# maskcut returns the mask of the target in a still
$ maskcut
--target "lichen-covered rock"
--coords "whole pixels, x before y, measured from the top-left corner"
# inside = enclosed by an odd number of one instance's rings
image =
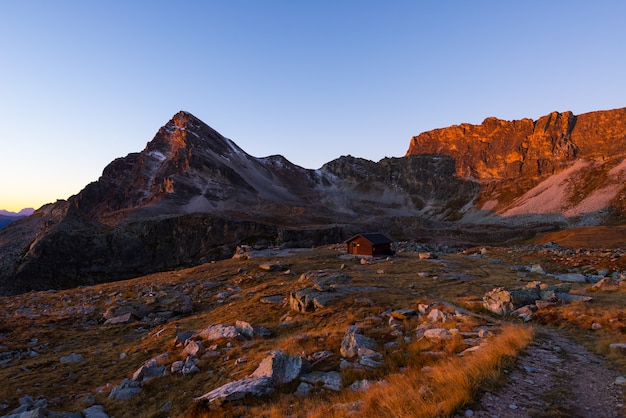
[[[510,292],[501,287],[498,287],[485,294],[483,298],[483,304],[484,308],[490,311],[499,315],[507,315],[514,311],[515,309],[513,302],[512,297]]]

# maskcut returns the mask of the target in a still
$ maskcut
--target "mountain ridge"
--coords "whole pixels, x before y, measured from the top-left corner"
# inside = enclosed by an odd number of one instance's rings
[[[580,115],[554,112],[537,120],[503,121],[489,117],[480,125],[463,124],[423,133],[413,138],[406,156],[375,161],[343,155],[314,171],[297,166],[282,156],[253,157],[189,112],[181,111],[174,115],[141,151],[116,159],[105,167],[101,177],[67,200],[46,205],[29,217],[16,222],[0,231],[0,292],[10,293],[114,280],[207,262],[230,256],[239,244],[306,246],[342,241],[357,232],[380,231],[402,240],[484,244],[532,237],[533,233],[578,225],[597,224],[621,218],[624,205],[626,170],[626,109]],[[594,135],[602,137],[604,146],[593,148]]]

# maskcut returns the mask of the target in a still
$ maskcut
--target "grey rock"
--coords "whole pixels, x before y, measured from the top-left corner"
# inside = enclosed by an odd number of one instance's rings
[[[346,332],[342,341],[340,352],[343,357],[350,358],[357,356],[360,349],[365,348],[372,350],[377,350],[377,343],[373,339],[363,336],[360,332],[360,328],[351,325]]]
[[[166,375],[167,372],[165,366],[161,365],[169,358],[169,353],[165,353],[147,361],[140,366],[135,372],[132,377],[132,381],[137,381],[144,382],[148,380]]]
[[[302,313],[315,311],[317,309],[323,308],[332,300],[341,295],[339,293],[331,292],[324,292],[311,288],[307,288],[291,292],[289,298],[289,305],[292,310]]]
[[[142,390],[139,383],[132,381],[128,379],[124,379],[121,384],[112,389],[111,393],[109,395],[109,399],[113,399],[119,401],[125,401],[130,399],[139,394]]]
[[[109,416],[105,413],[104,406],[100,405],[94,405],[90,407],[83,410],[83,415],[84,413],[85,418],[109,418]]]
[[[61,363],[76,363],[85,361],[84,357],[80,354],[73,353],[69,355],[61,357],[60,360]]]
[[[200,335],[209,341],[223,339],[232,339],[237,338],[242,336],[237,330],[235,326],[226,326],[221,324],[217,324],[209,327],[200,332]]]
[[[358,380],[354,382],[347,388],[350,390],[354,392],[359,392],[366,391],[370,389],[372,385],[372,382],[368,380]]]
[[[305,382],[301,382],[294,393],[296,395],[302,396],[306,396],[310,393],[314,386],[310,384]]]
[[[435,328],[431,329],[424,330],[424,337],[433,342],[438,342],[444,340],[448,340],[453,338],[452,334],[449,330],[440,328]]]
[[[231,382],[209,392],[193,400],[198,401],[203,401],[218,405],[231,401],[242,399],[249,396],[261,397],[272,393],[274,389],[271,378],[266,377],[249,377],[237,381]]]
[[[301,357],[285,354],[279,351],[274,351],[267,357],[260,364],[250,377],[257,378],[267,378],[274,384],[285,384],[297,379],[302,372],[309,367],[308,362]]]
[[[335,391],[340,391],[343,387],[343,380],[340,373],[335,371],[327,372],[314,371],[309,373],[303,374],[300,378],[301,381],[314,385],[321,384],[323,388]]]
[[[566,282],[580,283],[584,283],[588,281],[585,275],[580,273],[565,273],[563,274],[556,274],[555,276],[558,280]]]
[[[119,316],[112,317],[108,319],[103,323],[106,325],[111,325],[131,322],[137,319],[130,311],[126,313]]]
[[[283,295],[272,295],[268,296],[262,297],[258,300],[262,303],[267,304],[271,304],[282,305],[284,300],[285,299]]]
[[[258,326],[254,326],[247,322],[237,320],[235,327],[240,334],[249,339],[257,337],[263,338],[267,338],[271,336],[271,331],[266,328]]]

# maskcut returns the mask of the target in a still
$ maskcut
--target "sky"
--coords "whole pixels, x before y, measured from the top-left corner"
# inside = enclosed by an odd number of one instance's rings
[[[463,123],[479,124],[487,117],[514,120],[570,110],[575,113],[626,107],[626,1],[541,0],[520,2],[468,0],[396,1],[342,0],[166,1],[0,0],[0,208],[15,211],[67,198],[98,179],[108,162],[132,152],[139,152],[178,110],[187,110],[257,158],[279,153],[301,167],[315,169],[345,154],[377,161],[385,157],[401,157],[407,151],[411,137],[428,130]]]

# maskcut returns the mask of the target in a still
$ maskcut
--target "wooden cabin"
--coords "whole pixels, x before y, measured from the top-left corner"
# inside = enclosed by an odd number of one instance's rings
[[[384,235],[379,233],[364,233],[360,234],[357,234],[346,241],[348,254],[368,256],[372,256],[393,255],[394,253],[391,249],[392,240]]]

